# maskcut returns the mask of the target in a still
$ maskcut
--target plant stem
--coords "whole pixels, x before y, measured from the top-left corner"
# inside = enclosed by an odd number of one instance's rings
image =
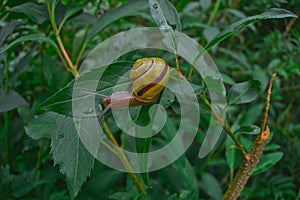
[[[67,71],[69,71],[73,74],[75,78],[78,78],[79,76],[77,69],[73,64],[64,46],[60,36],[60,29],[58,29],[55,21],[54,7],[52,10],[50,0],[46,0],[46,3],[50,19],[51,24],[59,47],[61,52],[58,53],[65,67],[67,63]]]
[[[34,181],[37,175],[38,170],[40,166],[41,162],[42,155],[44,151],[45,141],[46,140],[43,140],[39,150],[36,163],[34,171],[33,179]]]
[[[4,126],[5,142],[5,152],[7,163],[9,162],[9,135],[8,131],[9,123],[9,118],[8,111],[4,113],[4,124],[5,122]],[[7,93],[9,89],[9,72],[8,68],[9,68],[7,60],[7,58],[6,56],[4,60],[5,68],[5,93]]]
[[[84,37],[83,35],[81,46],[80,51],[75,62],[75,66],[78,70],[80,60],[84,51],[85,51],[87,45],[86,40],[86,36],[87,38],[89,28],[86,28],[85,30]]]
[[[174,56],[175,54],[175,59],[177,71],[178,76],[182,81],[184,78],[180,69],[178,60],[178,56],[175,52]]]
[[[8,112],[5,112],[4,115],[4,119],[5,123],[4,127],[5,139],[5,152],[7,163],[9,162],[9,136],[8,131],[9,123],[9,119]]]
[[[266,100],[266,104],[265,109],[263,120],[261,124],[261,131],[260,135],[262,134],[265,129],[267,120],[268,114],[270,103],[270,99],[271,91],[274,78],[275,80],[276,74],[275,72],[272,76],[270,81],[269,84]]]
[[[5,68],[5,92],[8,92],[9,86],[9,69],[7,68],[9,68],[6,56],[4,60]]]
[[[123,149],[121,149],[118,143],[113,134],[109,128],[106,122],[104,122],[104,129],[107,135],[110,140],[114,145],[116,151],[115,151],[120,159],[122,163],[128,172],[130,176],[137,188],[139,192],[145,195],[147,194],[146,190],[145,189],[138,179],[131,166],[126,156],[123,151]]]
[[[270,132],[269,128],[267,126],[266,130],[265,130],[267,119],[270,102],[270,98],[272,86],[273,81],[276,75],[276,73],[274,73],[269,83],[269,85],[266,99],[266,103],[263,120],[262,119],[261,128],[262,128],[259,135],[257,137],[253,144],[250,154],[246,155],[246,159],[243,159],[243,164],[242,164],[232,182],[230,183],[228,188],[223,197],[223,200],[237,200],[240,195],[240,194],[245,186],[251,175],[253,171],[259,162],[260,158],[267,143],[269,138]]]
[[[212,107],[208,100],[206,98],[204,92],[201,96],[201,98],[205,104],[209,107],[212,113],[212,114],[219,124],[223,125],[223,128],[233,140],[235,143],[237,147],[241,152],[243,156],[244,159],[248,154],[242,145],[234,135],[230,128],[227,125],[214,109]]]
[[[213,22],[218,11],[220,6],[221,0],[217,0],[216,2],[213,10],[208,21],[208,25],[211,25]]]
[[[71,60],[63,44],[60,36],[58,32],[57,31],[56,37],[58,44],[66,61],[70,69],[70,70],[73,74],[75,78],[78,78],[79,76],[77,69],[76,69]]]

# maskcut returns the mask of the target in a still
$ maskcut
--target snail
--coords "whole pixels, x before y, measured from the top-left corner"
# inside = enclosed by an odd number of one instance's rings
[[[109,110],[123,107],[127,105],[132,106],[136,106],[148,104],[154,102],[159,96],[167,83],[169,79],[170,74],[170,70],[168,65],[163,59],[154,57],[156,58],[143,58],[136,60],[130,72],[130,79],[132,83],[131,92],[125,91],[118,92],[114,93],[110,96],[108,96],[101,94],[86,92],[85,93],[93,94],[103,99],[103,103],[105,108],[100,116],[102,116]]]

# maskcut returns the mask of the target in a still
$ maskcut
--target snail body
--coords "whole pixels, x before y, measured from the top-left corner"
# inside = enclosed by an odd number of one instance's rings
[[[105,108],[101,114],[101,116],[111,109],[115,109],[127,106],[136,106],[148,104],[153,102],[157,99],[167,83],[169,79],[170,74],[170,70],[168,65],[163,59],[159,58],[143,58],[137,60],[134,64],[130,72],[130,79],[132,83],[132,87],[130,92],[123,91],[114,93],[110,96],[106,96],[101,94],[91,93],[104,99],[103,103]],[[85,93],[90,93],[89,91]]]

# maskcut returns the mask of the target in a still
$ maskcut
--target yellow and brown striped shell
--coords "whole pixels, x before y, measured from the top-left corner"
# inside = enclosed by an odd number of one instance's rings
[[[130,78],[132,82],[132,93],[137,101],[148,103],[154,101],[160,94],[169,80],[169,67],[163,59],[159,58],[143,58],[137,60],[134,64],[131,70],[130,74]]]

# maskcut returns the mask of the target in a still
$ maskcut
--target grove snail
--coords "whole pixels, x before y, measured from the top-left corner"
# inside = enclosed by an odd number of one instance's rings
[[[130,79],[132,83],[131,92],[119,92],[115,93],[110,96],[106,96],[101,94],[91,93],[102,98],[104,102],[103,103],[105,107],[103,111],[100,116],[102,116],[109,110],[123,107],[127,105],[130,106],[136,106],[148,104],[155,101],[157,99],[167,83],[169,79],[170,74],[170,70],[168,65],[163,59],[154,57],[156,58],[142,58],[137,60],[132,67],[130,71]],[[89,91],[84,93],[90,93]]]

